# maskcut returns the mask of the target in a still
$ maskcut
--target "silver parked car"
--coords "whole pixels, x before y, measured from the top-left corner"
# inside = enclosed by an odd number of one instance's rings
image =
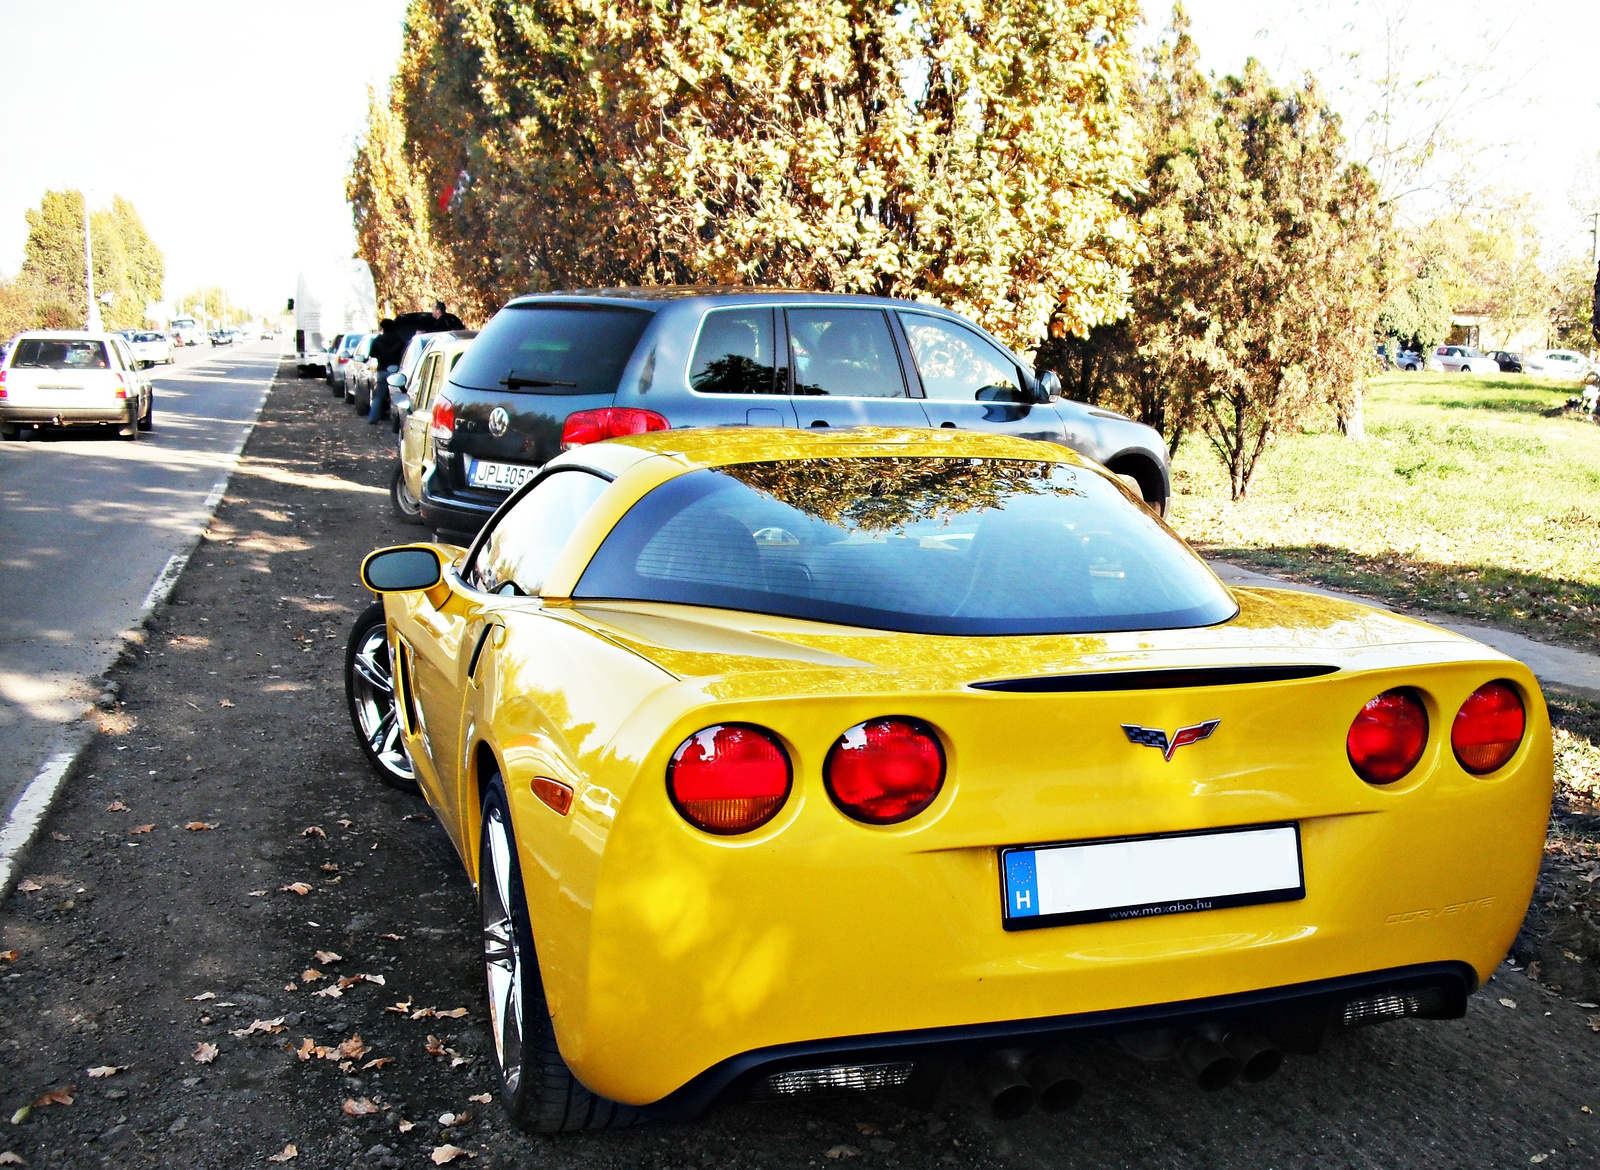
[[[1436,349],[1435,356],[1445,372],[1481,375],[1500,373],[1500,367],[1497,361],[1474,348],[1456,345],[1443,345]]]

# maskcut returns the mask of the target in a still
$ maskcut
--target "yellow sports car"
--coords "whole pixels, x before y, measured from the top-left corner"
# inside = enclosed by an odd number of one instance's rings
[[[381,597],[353,630],[346,676],[355,728],[380,775],[422,788],[480,890],[490,1017],[505,1106],[521,1125],[548,1132],[693,1113],[719,1098],[918,1088],[954,1061],[972,1062],[997,1115],[1071,1104],[1073,1048],[1114,1041],[1142,1058],[1181,1060],[1204,1088],[1271,1075],[1286,1052],[1311,1051],[1324,1031],[1400,1016],[1455,1017],[1508,950],[1532,894],[1551,798],[1551,731],[1539,686],[1525,666],[1467,638],[1364,606],[1282,590],[1229,589],[1111,474],[1058,446],[967,432],[722,429],[650,433],[568,450],[507,501],[469,549],[421,544],[372,553],[362,578]]]

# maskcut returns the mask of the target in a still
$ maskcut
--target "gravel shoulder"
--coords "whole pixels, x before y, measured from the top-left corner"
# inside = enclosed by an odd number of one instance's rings
[[[295,1167],[422,1165],[444,1143],[466,1150],[458,1165],[587,1167],[1043,1166],[1528,1166],[1595,1166],[1600,1158],[1600,1037],[1574,1000],[1507,964],[1457,1022],[1393,1024],[1335,1036],[1315,1058],[1292,1058],[1273,1081],[1203,1095],[1173,1066],[1144,1066],[1112,1051],[1085,1053],[1089,1090],[1076,1112],[994,1123],[969,1080],[957,1076],[928,1109],[880,1099],[724,1107],[695,1124],[546,1139],[511,1130],[491,1093],[473,893],[443,834],[420,801],[382,787],[368,771],[348,725],[340,677],[347,627],[369,598],[355,580],[360,559],[370,548],[420,535],[392,518],[386,491],[393,447],[387,428],[369,427],[291,365],[282,370],[229,492],[170,600],[111,677],[118,689],[0,920],[0,990],[0,1145],[35,1167],[261,1165],[293,1143]]]

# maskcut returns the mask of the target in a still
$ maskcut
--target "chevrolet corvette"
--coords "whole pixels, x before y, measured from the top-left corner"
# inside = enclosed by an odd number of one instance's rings
[[[1110,1043],[1141,1059],[1178,1061],[1203,1089],[1271,1076],[1287,1053],[1312,1053],[1326,1034],[1390,1018],[1454,1018],[1507,952],[1532,894],[1551,800],[1551,730],[1539,686],[1526,666],[1472,640],[1408,618],[1341,600],[1274,589],[1230,588],[1114,475],[1057,444],[953,431],[848,430],[830,434],[735,428],[655,432],[569,449],[511,495],[468,548],[423,543],[373,552],[361,573],[378,598],[352,630],[345,674],[353,724],[370,762],[386,782],[421,789],[479,891],[490,1028],[505,1109],[522,1126],[546,1133],[692,1115],[717,1100],[890,1090],[918,1093],[955,1065],[972,1069],[997,1116],[1068,1107],[1081,1091],[1073,1053]]]

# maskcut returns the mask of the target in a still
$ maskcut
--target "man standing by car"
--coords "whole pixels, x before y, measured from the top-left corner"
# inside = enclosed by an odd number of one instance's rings
[[[448,331],[461,330],[466,328],[460,318],[449,312],[444,301],[438,300],[435,304],[432,315],[435,321],[434,330],[439,331]]]
[[[371,345],[370,356],[376,363],[376,379],[371,392],[371,403],[367,421],[372,425],[377,425],[386,417],[389,403],[388,376],[398,370],[406,343],[397,330],[393,319],[385,318],[380,322],[380,334]]]

